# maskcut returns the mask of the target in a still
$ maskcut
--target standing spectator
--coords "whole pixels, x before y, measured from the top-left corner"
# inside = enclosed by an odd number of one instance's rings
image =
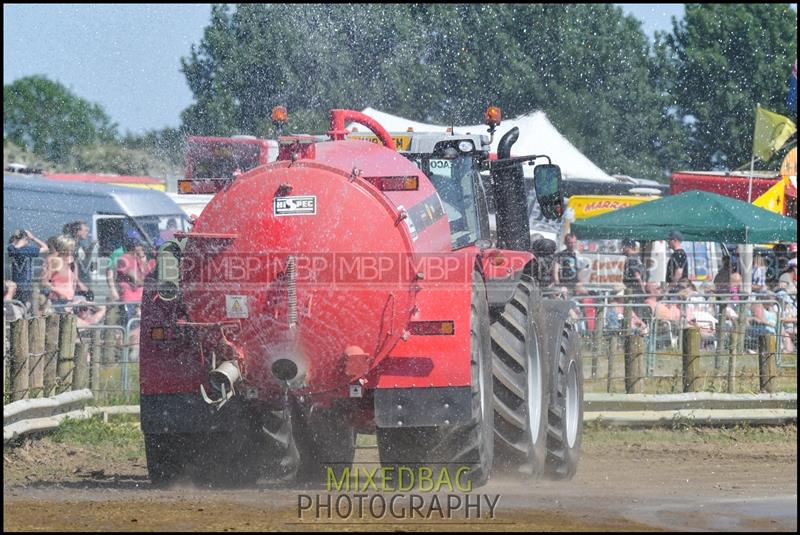
[[[785,285],[785,289],[791,294],[796,294],[797,290],[797,258],[791,258],[788,263],[788,270],[780,276],[779,281],[780,285]]]
[[[725,254],[722,258],[722,266],[713,279],[716,294],[727,294],[729,290],[730,277],[732,272],[731,265],[731,257]]]
[[[752,281],[752,292],[759,292],[766,289],[767,273],[767,265],[764,256],[760,254],[754,255],[754,259],[751,283]]]
[[[49,252],[48,245],[33,235],[30,230],[17,229],[11,234],[7,251],[10,259],[11,269],[11,280],[16,286],[15,300],[23,302],[26,306],[30,306],[33,293],[32,279],[33,275],[33,260],[38,258],[40,254],[45,254]]]
[[[668,236],[668,243],[673,252],[668,262],[666,276],[667,287],[666,292],[669,293],[679,290],[682,283],[688,283],[688,262],[686,254],[681,245],[683,238],[682,234],[677,230],[672,230]]]
[[[637,242],[631,239],[624,239],[622,242],[622,249],[626,257],[623,272],[623,282],[632,294],[638,294],[642,295],[646,293],[644,287],[644,266],[637,254]],[[638,297],[633,300],[638,303],[643,303],[644,297]]]
[[[53,305],[62,305],[68,303],[74,299],[78,283],[77,267],[74,261],[74,254],[75,242],[67,236],[61,235],[50,239],[52,251],[46,259],[41,279],[43,291],[49,298]]]
[[[141,242],[141,236],[138,231],[131,229],[126,234],[121,245],[113,250],[109,257],[106,275],[109,290],[109,294],[112,301],[120,301],[120,296],[116,281],[116,273],[118,261],[125,253],[131,245],[132,242]]]
[[[767,282],[771,284],[777,283],[779,277],[786,269],[789,258],[788,244],[780,243],[775,245],[772,252],[773,252],[767,267]]]
[[[77,263],[79,280],[83,288],[80,288],[89,301],[93,300],[93,295],[90,294],[88,288],[91,282],[91,270],[89,264],[90,255],[93,245],[90,240],[90,230],[88,225],[85,221],[79,220],[64,226],[64,234],[68,236],[75,241],[75,262]]]
[[[122,301],[127,303],[136,302],[142,302],[144,279],[155,267],[155,261],[147,259],[144,246],[140,241],[127,240],[126,245],[127,252],[120,257],[117,263],[116,274],[116,279],[119,286],[119,294]],[[137,304],[126,305],[127,320],[137,315]]]
[[[552,280],[553,263],[556,250],[557,247],[555,241],[544,238],[539,238],[532,241],[531,247],[531,251],[534,255],[533,268],[534,277],[542,288],[547,288],[551,286]]]
[[[564,237],[565,249],[556,254],[555,260],[552,270],[552,283],[557,286],[560,285],[565,285],[571,288],[578,282],[578,265],[576,251],[577,238],[574,233],[569,233]]]

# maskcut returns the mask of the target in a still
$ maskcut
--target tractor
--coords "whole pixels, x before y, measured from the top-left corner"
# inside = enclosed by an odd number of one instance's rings
[[[145,282],[140,357],[141,420],[150,479],[163,484],[186,476],[196,482],[243,484],[262,478],[319,481],[354,461],[356,433],[375,433],[381,463],[386,469],[464,466],[471,485],[484,485],[496,467],[530,478],[570,479],[576,472],[582,434],[582,376],[578,337],[566,302],[541,297],[529,235],[522,164],[547,159],[533,168],[536,195],[544,214],[555,219],[563,211],[560,169],[542,155],[509,156],[519,130],[513,129],[500,140],[496,160],[489,157],[491,138],[500,120],[499,109],[490,106],[485,118],[491,136],[418,133],[390,134],[370,117],[352,110],[332,110],[328,136],[291,135],[279,137],[278,159],[221,181],[191,180],[181,191],[217,191],[191,230],[160,247],[157,268]],[[492,187],[497,210],[497,243],[490,242],[486,189]],[[368,137],[347,130],[348,121],[371,129]],[[479,172],[488,170],[492,184],[484,184]]]

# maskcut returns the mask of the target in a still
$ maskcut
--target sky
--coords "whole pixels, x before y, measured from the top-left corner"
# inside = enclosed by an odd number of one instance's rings
[[[180,111],[192,103],[192,95],[180,70],[180,59],[189,55],[192,44],[199,44],[210,18],[211,4],[4,4],[3,21],[3,84],[7,85],[22,77],[39,74],[62,84],[82,99],[98,103],[119,127],[120,134],[129,131],[136,133],[180,125]],[[642,20],[642,30],[651,38],[655,31],[671,31],[671,17],[683,18],[683,4],[619,4],[628,13]]]

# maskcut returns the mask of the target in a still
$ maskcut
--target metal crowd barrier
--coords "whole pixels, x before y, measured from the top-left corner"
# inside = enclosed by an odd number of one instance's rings
[[[658,303],[677,305],[680,309],[675,319],[656,318],[654,309],[640,300],[648,296],[641,294],[620,295],[572,295],[569,299],[573,304],[573,316],[581,335],[585,361],[591,361],[591,378],[596,381],[601,357],[608,358],[608,382],[611,389],[612,362],[619,345],[629,335],[641,335],[645,337],[644,370],[645,377],[662,378],[670,376],[657,374],[657,360],[659,356],[680,357],[683,352],[683,329],[692,326],[701,328],[701,350],[705,356],[714,356],[714,369],[722,368],[722,358],[742,354],[750,356],[758,353],[758,338],[765,332],[749,325],[747,307],[755,304],[772,305],[776,320],[772,330],[776,338],[776,364],[781,369],[797,369],[796,322],[788,332],[785,323],[787,306],[793,307],[796,320],[796,296],[792,295],[795,304],[785,303],[779,296],[759,294],[715,294],[690,297],[688,300],[673,294],[659,296]],[[646,333],[633,328],[629,315],[649,306],[651,318],[646,322]],[[729,319],[724,312],[728,306],[736,306],[737,319]],[[784,339],[791,336],[795,345],[791,352],[784,351]],[[693,313],[705,312],[704,317],[690,323],[690,307],[695,307]],[[608,321],[609,308],[622,315],[614,321]],[[737,339],[737,347],[730,346]]]

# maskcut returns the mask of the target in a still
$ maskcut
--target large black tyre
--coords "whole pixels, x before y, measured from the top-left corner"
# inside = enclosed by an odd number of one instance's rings
[[[327,474],[327,469],[331,468],[338,478],[343,467],[349,467],[353,462],[355,455],[355,442],[356,434],[346,415],[339,411],[332,410],[316,414],[312,418],[302,417],[297,423],[297,446],[300,456],[296,477],[298,481],[308,483],[317,483],[324,482]]]
[[[546,476],[550,479],[559,480],[569,480],[576,474],[582,440],[583,422],[583,387],[582,364],[580,357],[580,338],[566,311],[557,306],[553,305],[547,313],[548,330],[554,338],[552,348],[555,353],[555,365],[550,403],[548,407]],[[562,309],[559,314],[556,308]]]
[[[380,459],[383,466],[430,467],[435,473],[443,467],[448,467],[448,476],[455,478],[454,470],[463,466],[470,466],[466,479],[475,487],[485,484],[490,476],[494,461],[494,443],[493,430],[491,350],[489,327],[489,309],[483,277],[477,272],[473,272],[470,327],[471,381],[471,422],[458,426],[402,428],[377,428],[377,435]]]
[[[192,474],[196,482],[222,487],[238,487],[255,485],[259,478],[274,479],[280,476],[280,461],[284,453],[277,443],[257,426],[248,422],[234,432],[212,433],[199,437],[197,443],[206,445],[197,455],[198,461],[196,467],[203,471]]]
[[[144,435],[144,441],[148,473],[151,481],[155,485],[167,485],[173,482],[184,473],[187,459],[185,453],[185,436],[180,434],[156,434],[150,433]]]
[[[549,363],[541,343],[542,315],[541,296],[534,280],[529,275],[522,275],[511,298],[491,325],[493,382],[497,460],[498,467],[508,473],[518,473],[537,479],[544,474],[546,454],[546,413],[549,397]]]
[[[260,419],[249,410],[235,416],[237,422],[230,431],[197,433],[145,434],[145,446],[148,470],[152,483],[159,485],[166,485],[180,478],[184,478],[195,484],[223,487],[234,487],[252,485],[261,477],[270,477],[276,473],[280,452],[273,440],[260,429]]]

